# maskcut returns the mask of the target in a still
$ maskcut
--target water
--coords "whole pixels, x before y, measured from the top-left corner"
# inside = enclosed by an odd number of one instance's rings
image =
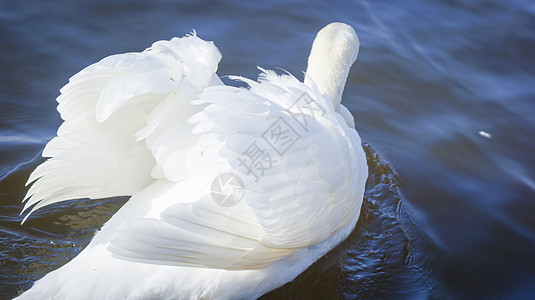
[[[356,229],[346,241],[292,282],[267,295],[264,299],[355,298],[501,298],[533,299],[535,292],[535,136],[535,6],[531,0],[481,0],[334,1],[330,2],[278,1],[262,3],[194,1],[118,1],[0,1],[0,296],[7,299],[30,286],[33,281],[63,264],[82,250],[97,229],[126,199],[72,201],[41,210],[22,227],[19,223],[20,202],[26,190],[24,183],[32,169],[42,160],[39,155],[44,144],[53,136],[61,121],[55,109],[54,99],[69,77],[84,67],[110,54],[142,50],[155,41],[185,34],[195,28],[202,38],[214,41],[224,55],[218,73],[222,75],[237,74],[256,79],[258,65],[267,68],[281,67],[297,76],[302,75],[311,42],[317,30],[331,21],[343,21],[354,26],[361,40],[359,59],[350,74],[343,101],[355,116],[359,132],[365,142],[370,166],[370,175],[362,214]]]

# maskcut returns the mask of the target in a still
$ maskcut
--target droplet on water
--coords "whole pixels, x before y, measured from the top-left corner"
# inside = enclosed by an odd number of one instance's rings
[[[480,136],[487,138],[489,138],[489,140],[492,136],[491,134],[484,131],[480,131],[478,132]]]

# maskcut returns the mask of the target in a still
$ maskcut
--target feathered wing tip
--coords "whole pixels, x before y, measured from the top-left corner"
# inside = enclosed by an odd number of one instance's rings
[[[281,99],[280,94],[291,95],[295,96],[302,95],[308,95],[310,99],[315,99],[312,101],[331,110],[339,111],[339,109],[333,106],[332,102],[320,90],[313,80],[303,83],[292,74],[283,69],[281,69],[285,74],[279,74],[273,70],[265,69],[261,67],[257,67],[260,72],[258,76],[258,82],[241,76],[229,76],[229,79],[243,82],[247,84],[252,92],[271,100],[278,104],[286,105],[290,105],[294,103],[286,103],[287,100],[295,101],[294,97],[286,100],[284,95]]]
[[[298,79],[292,74],[286,70],[282,68],[276,68],[280,70],[285,74],[279,74],[273,70],[267,69],[257,66],[257,68],[260,72],[258,76],[258,82],[241,76],[230,75],[226,77],[232,80],[239,81],[247,84],[250,88],[259,84],[266,83],[274,83],[278,84],[281,79],[287,80],[295,85],[300,83]]]
[[[295,76],[285,69],[278,67],[275,68],[283,72],[285,74],[279,74],[273,70],[265,69],[257,65],[257,69],[261,71],[261,72],[258,77],[258,81],[260,82],[269,81],[271,77],[272,79],[273,77],[277,78],[281,78],[285,76],[289,76],[292,80],[299,81]]]
[[[158,41],[142,52],[113,55],[87,67],[69,79],[69,83],[63,87],[58,98],[58,110],[64,122],[58,130],[58,135],[45,146],[42,157],[51,157],[35,169],[27,183],[33,183],[23,201],[25,205],[21,214],[27,213],[23,222],[36,210],[44,206],[69,199],[114,197],[132,195],[155,180],[152,173],[175,181],[184,163],[180,155],[184,140],[182,128],[190,114],[195,113],[191,103],[205,87],[211,84],[222,55],[212,42],[205,41],[197,37],[194,29],[191,34],[181,38],[174,38],[168,41]]]
[[[304,83],[309,86],[312,86],[317,88],[317,84],[315,83],[314,79],[305,72],[303,72],[304,76]]]

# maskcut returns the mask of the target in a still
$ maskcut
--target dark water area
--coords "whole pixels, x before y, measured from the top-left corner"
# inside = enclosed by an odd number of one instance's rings
[[[37,211],[27,223],[20,225],[21,201],[27,189],[24,184],[30,173],[42,160],[40,153],[46,142],[54,136],[61,121],[57,112],[55,99],[68,78],[86,66],[111,54],[143,50],[155,41],[183,35],[195,29],[201,38],[214,41],[223,55],[217,74],[257,78],[257,66],[272,69],[280,67],[299,77],[305,69],[310,46],[318,29],[333,21],[342,21],[355,27],[361,42],[359,57],[349,76],[343,101],[356,118],[357,128],[366,145],[370,174],[362,214],[356,229],[348,239],[292,282],[266,295],[264,299],[444,298],[449,299],[535,299],[535,4],[532,0],[486,1],[453,0],[363,1],[306,2],[302,1],[243,2],[237,1],[116,1],[0,1],[0,298],[9,299],[30,286],[32,282],[65,263],[83,249],[95,232],[127,199],[117,199],[69,201]]]

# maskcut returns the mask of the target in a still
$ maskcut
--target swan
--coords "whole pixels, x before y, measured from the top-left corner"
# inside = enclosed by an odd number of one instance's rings
[[[331,23],[319,31],[312,46],[303,82],[290,75],[261,69],[258,81],[236,76],[229,77],[248,87],[225,86],[216,73],[221,54],[213,42],[203,40],[194,32],[181,38],[157,42],[142,52],[113,55],[87,67],[72,77],[60,92],[58,110],[64,121],[53,139],[44,147],[43,156],[49,158],[31,173],[28,180],[29,188],[21,214],[27,213],[23,222],[36,210],[44,206],[70,199],[132,196],[95,235],[86,248],[67,264],[43,277],[16,299],[254,299],[292,280],[351,233],[359,217],[367,174],[367,163],[352,115],[340,102],[350,68],[357,58],[359,41],[353,27],[342,23]]]

